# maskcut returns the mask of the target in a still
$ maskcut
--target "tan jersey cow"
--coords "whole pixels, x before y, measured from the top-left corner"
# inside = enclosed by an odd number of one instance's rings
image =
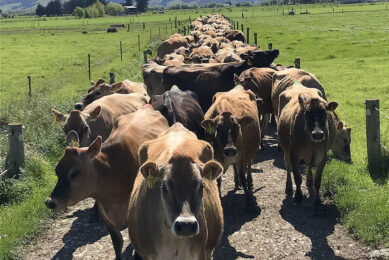
[[[103,139],[103,141],[107,139],[112,129],[114,122],[119,116],[134,112],[139,108],[143,106],[148,102],[148,98],[142,94],[134,93],[132,94],[114,94],[103,97],[89,104],[83,111],[75,110],[71,111],[70,114],[63,114],[53,109],[52,111],[55,117],[55,121],[60,122],[64,122],[64,131],[66,135],[72,130],[76,131],[80,140],[80,146],[87,146],[100,135]]]
[[[88,90],[88,94],[82,99],[82,101],[75,104],[75,109],[82,111],[85,107],[94,101],[104,96],[110,95],[116,93],[124,94],[137,93],[143,94],[147,97],[147,89],[146,85],[141,82],[135,82],[128,80],[126,80],[112,84],[107,84],[104,79],[100,79],[96,82],[91,82],[92,87]]]
[[[164,93],[165,89],[163,85],[162,78],[163,73],[164,69],[168,66],[162,66],[154,62],[150,62],[148,63],[143,65],[142,68],[142,72],[144,83],[146,84],[148,93],[150,97],[154,96],[155,95],[160,95]]]
[[[191,36],[175,36],[177,37],[172,37],[162,42],[160,46],[158,47],[157,56],[162,59],[163,59],[166,54],[168,54],[172,53],[177,49],[180,47],[188,47],[190,43],[194,41],[193,37]]]
[[[248,210],[257,210],[257,206],[255,202],[255,198],[252,194],[252,189],[251,162],[255,155],[261,142],[261,138],[256,97],[254,93],[250,90],[245,90],[240,86],[233,89],[227,92],[220,92],[216,93],[213,99],[213,104],[205,114],[204,120],[201,124],[206,132],[206,139],[213,143],[215,154],[215,159],[221,163],[225,171],[228,169],[229,165],[233,165],[235,172],[235,185],[238,185],[238,179],[244,190]],[[220,189],[221,181],[219,178],[218,183]],[[247,181],[246,178],[246,171],[247,173]]]
[[[277,129],[280,144],[284,153],[284,159],[287,171],[287,177],[285,193],[288,195],[293,195],[291,172],[293,171],[294,178],[296,186],[295,199],[296,203],[301,203],[303,197],[301,189],[302,179],[300,173],[300,163],[303,162],[308,165],[307,185],[311,191],[312,184],[314,181],[314,187],[315,213],[320,213],[321,207],[321,202],[319,194],[322,173],[327,160],[327,152],[333,144],[336,133],[336,128],[334,122],[331,117],[338,104],[335,102],[328,103],[320,94],[320,90],[300,86],[295,88],[285,90],[280,97],[285,96],[291,97],[289,101],[283,108],[280,114]],[[317,167],[314,180],[312,177],[312,167]]]
[[[57,184],[50,196],[46,201],[47,207],[53,210],[62,210],[69,206],[74,205],[85,198],[92,197],[97,201],[99,211],[111,236],[115,251],[116,259],[120,259],[123,242],[120,230],[126,223],[129,198],[139,168],[138,149],[143,142],[156,138],[160,133],[168,129],[168,124],[165,118],[157,111],[146,108],[142,108],[133,113],[119,117],[110,136],[103,144],[100,136],[88,147],[81,148],[71,147],[73,143],[79,142],[77,134],[73,131],[69,132],[67,143],[71,145],[66,147],[64,155],[58,163],[56,169],[58,180]]]
[[[197,139],[196,135],[185,128],[180,123],[176,123],[157,139],[145,143],[139,148],[140,172],[136,178],[128,209],[128,228],[131,241],[137,253],[145,260],[171,260],[176,259],[195,260],[210,260],[213,251],[219,243],[223,229],[223,212],[215,179],[219,177],[222,170],[221,165],[213,160],[213,150],[209,143]]]

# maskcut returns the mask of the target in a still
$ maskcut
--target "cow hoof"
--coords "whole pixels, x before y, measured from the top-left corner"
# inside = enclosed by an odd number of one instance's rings
[[[301,193],[297,193],[297,191],[294,198],[296,204],[301,204],[303,199],[303,195]]]
[[[288,196],[293,196],[293,188],[289,187],[288,186],[285,190],[285,194]]]
[[[253,184],[248,184],[247,188],[251,191],[253,191]]]

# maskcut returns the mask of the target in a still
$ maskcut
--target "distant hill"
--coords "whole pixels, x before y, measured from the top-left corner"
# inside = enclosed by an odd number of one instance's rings
[[[36,10],[35,9],[39,2],[45,7],[50,0],[0,0],[0,9],[6,12],[17,12],[26,11],[30,9]],[[152,7],[156,6],[167,7],[172,5],[181,4],[186,4],[191,5],[196,4],[199,6],[209,3],[213,2],[220,3],[224,3],[228,0],[149,0],[149,6]],[[232,4],[239,2],[246,2],[249,0],[231,0]],[[110,0],[116,3],[120,3],[124,2],[124,0]],[[249,1],[252,2],[259,2],[263,0],[261,0]],[[67,0],[61,0],[61,2],[65,2]]]

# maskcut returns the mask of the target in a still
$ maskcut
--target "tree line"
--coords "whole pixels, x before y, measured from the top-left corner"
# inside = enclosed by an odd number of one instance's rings
[[[72,14],[80,18],[86,18],[101,17],[106,14],[111,15],[120,15],[125,13],[125,10],[123,6],[133,6],[133,0],[126,0],[121,4],[117,4],[112,2],[108,2],[104,0],[71,0],[67,1],[62,4],[60,0],[52,0],[45,6],[38,4],[36,11],[36,15],[41,16],[55,16],[70,15]],[[137,12],[146,12],[148,5],[148,0],[135,0],[136,2]]]

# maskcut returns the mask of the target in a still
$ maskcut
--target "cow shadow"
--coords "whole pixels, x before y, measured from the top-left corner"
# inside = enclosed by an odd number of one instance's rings
[[[230,245],[228,237],[232,234],[240,230],[243,225],[247,222],[249,222],[254,219],[260,215],[260,211],[256,212],[250,212],[246,211],[244,194],[236,194],[236,190],[231,190],[222,198],[222,202],[224,215],[224,230],[221,241],[220,246],[216,248],[213,255],[214,259],[232,260],[239,258],[254,258],[254,256],[245,254],[245,253],[237,251],[235,248]]]
[[[73,259],[73,254],[78,248],[88,244],[94,243],[100,239],[108,234],[103,222],[101,220],[93,222],[90,222],[91,208],[83,210],[79,210],[75,212],[70,216],[66,217],[78,217],[73,223],[69,231],[63,236],[62,240],[64,244],[62,248],[53,256],[52,260],[57,259]],[[112,254],[114,254],[114,251],[112,247]]]
[[[329,259],[344,260],[345,258],[338,256],[336,256],[332,248],[328,245],[327,236],[331,235],[334,231],[334,227],[337,221],[336,221],[339,216],[339,212],[334,205],[327,205],[323,204],[325,215],[318,217],[314,217],[313,204],[313,199],[305,197],[302,204],[296,205],[293,198],[291,196],[287,196],[284,200],[279,214],[294,227],[298,231],[308,237],[311,241],[312,246],[310,252],[305,254],[312,259]]]

